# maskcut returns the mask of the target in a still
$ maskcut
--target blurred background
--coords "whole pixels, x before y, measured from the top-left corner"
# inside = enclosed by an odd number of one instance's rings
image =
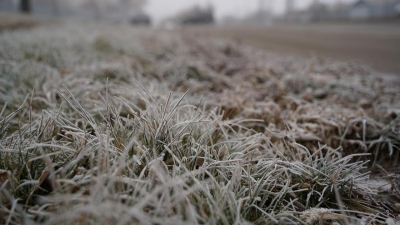
[[[393,73],[400,73],[400,19],[400,0],[176,0],[172,1],[158,0],[70,0],[66,1],[56,0],[0,0],[0,9],[3,14],[3,21],[13,13],[24,13],[28,15],[64,18],[77,16],[87,19],[139,26],[145,26],[151,28],[173,30],[202,38],[212,37],[226,39],[232,39],[256,47],[285,54],[316,55],[342,60],[352,60],[367,64],[378,70]]]

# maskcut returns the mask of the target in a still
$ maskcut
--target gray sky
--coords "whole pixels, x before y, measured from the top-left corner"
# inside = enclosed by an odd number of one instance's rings
[[[145,10],[147,12],[158,22],[163,19],[171,16],[178,12],[188,8],[195,5],[200,5],[205,6],[209,4],[213,5],[215,9],[217,19],[221,19],[223,17],[227,15],[231,15],[241,17],[254,11],[258,8],[258,4],[259,0],[149,0]],[[272,6],[274,13],[282,13],[285,8],[285,4],[286,0],[264,0]],[[312,2],[314,0],[295,0],[297,8],[301,8],[304,7]],[[318,1],[331,3],[334,2],[352,2],[355,0],[320,0]]]

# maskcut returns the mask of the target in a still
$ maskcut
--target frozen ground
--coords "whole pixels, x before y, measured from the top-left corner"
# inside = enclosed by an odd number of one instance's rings
[[[399,180],[398,170],[400,135],[400,76],[378,73],[367,66],[315,57],[292,57],[264,51],[230,41],[213,41],[167,31],[67,20],[24,29],[4,30],[0,33],[0,185],[0,217],[4,223],[91,224],[126,224],[130,223],[153,224],[308,224],[323,223],[394,224],[398,220]],[[374,181],[368,178],[373,170]]]

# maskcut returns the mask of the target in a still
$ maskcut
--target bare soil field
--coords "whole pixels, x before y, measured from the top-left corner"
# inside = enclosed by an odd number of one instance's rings
[[[370,65],[375,69],[386,72],[400,73],[400,23],[395,21],[393,22],[357,23],[306,24],[278,25],[267,27],[187,27],[180,29],[182,33],[204,38],[209,37],[233,39],[245,44],[279,53],[304,55],[309,56],[313,54],[320,56],[328,57],[340,60],[350,60]]]

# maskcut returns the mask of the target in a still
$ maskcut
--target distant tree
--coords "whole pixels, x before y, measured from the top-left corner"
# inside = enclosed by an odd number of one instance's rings
[[[210,24],[214,23],[214,10],[212,6],[211,5],[205,8],[202,8],[198,5],[181,12],[176,16],[175,21],[182,24]]]
[[[53,16],[58,16],[60,12],[58,1],[59,0],[52,0],[52,12]]]
[[[89,0],[87,4],[94,10],[94,15],[96,19],[100,19],[101,17],[100,6],[101,8],[101,3],[98,2],[100,1],[94,0]]]
[[[136,13],[140,12],[146,3],[146,0],[116,0],[118,3],[120,12],[124,14],[122,15],[127,18],[131,16],[132,13]]]
[[[31,11],[31,0],[20,0],[20,10],[21,12],[29,14]]]
[[[140,9],[144,7],[147,2],[147,0],[119,0],[126,5],[137,9],[140,8]]]
[[[140,11],[145,4],[146,4],[147,0],[82,0],[81,5],[85,8],[87,8],[93,10],[96,18],[100,18],[102,13],[108,13],[106,14],[115,13],[120,13],[121,15],[125,15],[130,13],[132,11]]]

